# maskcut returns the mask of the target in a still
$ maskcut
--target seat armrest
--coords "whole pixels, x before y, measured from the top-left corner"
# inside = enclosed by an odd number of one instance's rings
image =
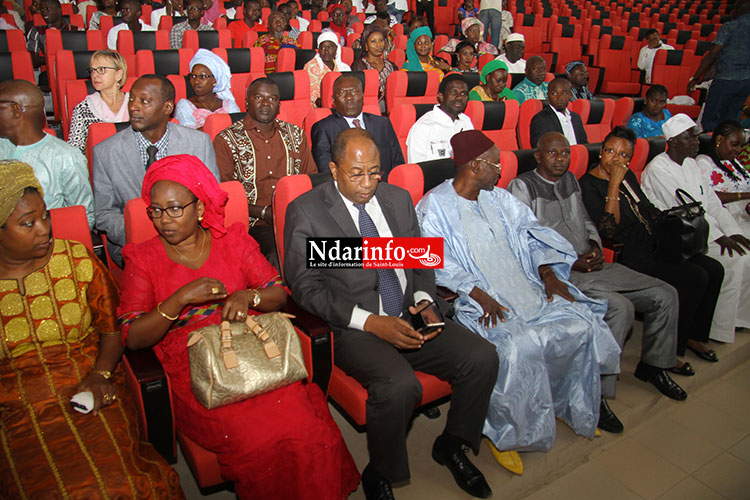
[[[330,327],[320,318],[304,310],[289,296],[286,306],[284,307],[284,311],[295,316],[293,323],[306,334],[311,337],[316,337],[330,333]]]
[[[320,318],[304,310],[289,297],[283,311],[296,316],[292,321],[297,329],[310,338],[310,355],[312,359],[312,381],[318,385],[323,392],[327,394],[333,363],[333,346],[331,328]]]
[[[603,255],[606,262],[614,263],[618,261],[624,244],[620,242],[613,240],[602,240],[603,249]]]
[[[156,449],[170,465],[176,463],[176,451],[175,432],[172,414],[172,397],[168,378],[152,349],[147,348],[136,350],[126,349],[122,361],[126,382],[135,401],[144,438],[151,442]]]

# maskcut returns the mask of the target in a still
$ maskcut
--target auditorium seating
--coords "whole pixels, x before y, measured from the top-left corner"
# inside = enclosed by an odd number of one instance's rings
[[[231,32],[227,29],[219,29],[221,30],[206,31],[188,30],[184,32],[182,47],[186,49],[198,50],[200,48],[210,50],[216,48],[221,48],[228,49],[232,48]]]
[[[543,109],[543,102],[535,99],[530,99],[523,102],[520,107],[517,134],[520,147],[524,149],[531,149],[530,128],[530,123],[534,115]]]
[[[406,141],[409,131],[415,122],[423,115],[433,109],[434,104],[399,104],[394,107],[389,115],[390,120],[400,144],[404,158],[408,158],[407,151]]]
[[[653,65],[651,83],[664,85],[668,89],[670,98],[679,95],[685,95],[689,79],[694,73],[697,68],[694,61],[694,53],[689,50],[659,50],[656,54]],[[667,107],[672,114],[685,113],[694,119],[698,117],[700,110],[700,105],[682,105],[668,104]],[[695,91],[691,95],[697,103],[700,95],[699,91]],[[645,95],[645,87],[642,95]]]
[[[23,32],[19,30],[0,30],[0,53],[22,51],[26,51],[26,41]]]
[[[362,81],[364,91],[363,102],[363,111],[380,115],[381,113],[378,99],[379,85],[379,75],[376,70],[370,70],[347,72],[347,75],[354,76]],[[333,99],[333,87],[335,80],[343,73],[332,71],[324,76],[321,83],[321,107],[326,108],[330,108],[334,106]]]
[[[212,142],[218,133],[234,124],[236,121],[241,120],[246,116],[246,112],[238,112],[240,113],[223,114],[225,113],[217,114],[212,114],[207,117],[204,125],[203,130],[211,138]]]
[[[518,149],[518,144],[516,132],[520,109],[518,102],[513,99],[499,102],[481,101],[469,101],[465,113],[472,120],[475,130],[481,130],[502,150],[511,150]]]
[[[625,126],[632,115],[634,111],[634,100],[630,97],[622,97],[616,100],[615,99],[612,121],[612,129],[616,126]]]
[[[631,68],[631,55],[633,51],[633,41],[625,36],[618,36],[604,35],[599,42],[596,60],[599,67],[605,70],[601,92],[605,94],[630,95],[638,95],[641,87],[639,82],[640,72]]]
[[[386,83],[385,95],[386,107],[389,113],[392,111],[397,104],[414,104],[437,103],[437,95],[440,79],[437,73],[433,71],[395,71],[388,76]]]
[[[145,31],[135,32],[128,30],[124,30],[118,33],[117,42],[117,51],[123,54],[134,54],[140,50],[170,50],[170,44],[169,31]]]
[[[578,113],[581,117],[588,140],[591,143],[601,142],[607,134],[611,131],[615,105],[614,100],[610,99],[602,99],[590,100],[578,99],[570,103],[570,110]]]
[[[262,48],[258,47],[250,48],[215,48],[211,51],[222,58],[228,65],[232,74],[239,74],[260,73],[264,73],[264,60],[265,56]]]
[[[21,79],[36,83],[33,66],[30,54],[25,51],[0,52],[0,82],[15,79]]]
[[[165,76],[172,74],[187,75],[190,71],[189,64],[196,51],[192,49],[173,49],[169,50],[140,50],[136,52],[136,61],[135,70],[136,76],[141,76],[147,74],[157,74]]]

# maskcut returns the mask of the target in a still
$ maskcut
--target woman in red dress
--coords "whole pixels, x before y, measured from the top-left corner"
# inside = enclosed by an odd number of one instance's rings
[[[224,207],[228,197],[205,166],[194,156],[178,155],[161,159],[149,168],[143,181],[142,196],[159,236],[143,243],[126,245],[123,251],[125,266],[122,298],[118,312],[127,346],[134,349],[152,346],[170,378],[176,426],[191,439],[218,455],[223,477],[234,482],[239,498],[268,499],[344,499],[358,485],[359,476],[339,431],[331,417],[323,395],[317,386],[300,382],[240,402],[209,410],[199,403],[192,392],[186,339],[191,331],[224,320],[243,320],[246,315],[280,310],[286,300],[286,293],[277,272],[260,253],[259,248],[241,223],[224,228]]]

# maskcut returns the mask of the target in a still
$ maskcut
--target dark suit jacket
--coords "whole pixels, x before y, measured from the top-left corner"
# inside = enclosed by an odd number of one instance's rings
[[[291,289],[294,300],[303,308],[319,316],[336,331],[348,330],[352,311],[355,305],[377,314],[379,307],[378,275],[376,269],[310,269],[306,267],[308,237],[361,237],[334,183],[330,181],[320,185],[296,199],[288,206],[284,236],[284,276]],[[375,194],[394,237],[419,237],[421,234],[411,198],[408,192],[398,187],[381,182]],[[434,272],[428,269],[405,269],[406,281],[403,310],[413,303],[414,292],[423,291],[436,298]]]
[[[539,139],[546,133],[552,131],[563,133],[562,127],[558,118],[555,112],[550,105],[545,105],[543,109],[532,118],[530,126],[530,138],[532,148],[535,148]],[[576,138],[577,144],[588,144],[588,139],[580,115],[571,111],[571,119]]]
[[[397,136],[389,119],[369,113],[363,113],[364,128],[373,135],[380,151],[381,169],[384,173],[385,179],[392,168],[405,162]],[[349,127],[345,118],[333,108],[331,115],[313,125],[311,131],[312,153],[319,172],[328,172],[332,154],[332,146],[338,134]]]

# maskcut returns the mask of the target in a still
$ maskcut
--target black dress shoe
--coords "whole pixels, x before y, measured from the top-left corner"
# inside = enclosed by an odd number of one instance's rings
[[[687,397],[687,393],[677,384],[671,379],[666,370],[648,365],[640,361],[636,368],[634,375],[639,379],[645,382],[649,382],[653,385],[664,395],[678,401],[684,401]]]
[[[427,418],[432,419],[436,419],[440,417],[441,415],[440,409],[436,407],[433,407],[425,409],[422,412]]]
[[[445,438],[441,435],[436,440],[433,446],[432,453],[432,457],[438,464],[446,466],[452,474],[458,486],[463,490],[473,496],[479,498],[487,498],[491,496],[492,492],[482,473],[473,465],[465,454],[461,446],[450,446]]]
[[[363,472],[361,480],[362,485],[366,500],[395,500],[390,482],[379,474],[369,463]]]
[[[607,401],[603,398],[601,398],[600,411],[600,415],[598,423],[598,428],[610,433],[619,434],[623,432],[624,426],[608,405]]]
[[[686,348],[693,352],[697,356],[702,359],[711,362],[718,362],[719,360],[717,355],[714,350],[710,349],[704,352],[699,351],[687,345]]]
[[[668,369],[669,372],[680,375],[685,376],[692,376],[696,374],[696,373],[692,366],[688,362],[684,362],[681,368],[672,367]]]

